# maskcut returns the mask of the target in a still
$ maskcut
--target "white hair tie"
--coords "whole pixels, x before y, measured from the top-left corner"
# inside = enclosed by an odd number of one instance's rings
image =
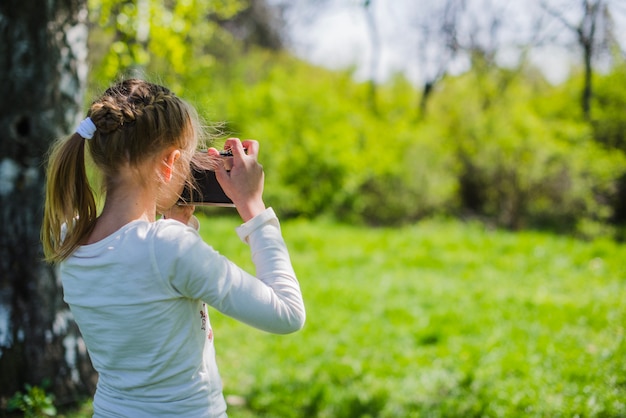
[[[85,139],[91,139],[96,131],[96,127],[92,120],[88,117],[81,121],[81,122],[76,132],[78,134]]]

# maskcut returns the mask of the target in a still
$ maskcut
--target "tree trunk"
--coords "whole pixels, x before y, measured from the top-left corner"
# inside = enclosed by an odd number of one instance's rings
[[[364,8],[367,27],[372,49],[371,53],[369,66],[368,101],[370,108],[374,114],[378,114],[377,94],[378,70],[381,50],[377,24],[372,7],[372,0],[364,0],[363,4]]]
[[[62,291],[55,269],[44,262],[40,240],[45,182],[44,157],[52,140],[71,132],[80,118],[87,71],[87,12],[85,0],[0,0],[0,323],[0,408],[16,391],[24,389],[24,384],[40,385],[48,380],[47,392],[55,395],[58,403],[93,393],[96,376],[79,333],[70,313],[62,298]]]
[[[592,82],[593,72],[592,58],[593,56],[593,39],[585,40],[581,40],[584,53],[584,78],[583,89],[581,97],[581,104],[584,118],[589,122],[591,119],[591,103],[593,92]]]
[[[428,80],[423,83],[422,93],[419,100],[419,111],[417,120],[424,119],[426,115],[427,107],[428,102],[434,90],[435,84],[438,80]]]

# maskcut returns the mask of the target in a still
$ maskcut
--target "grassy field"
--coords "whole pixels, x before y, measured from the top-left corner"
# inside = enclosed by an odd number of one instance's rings
[[[282,226],[304,292],[308,315],[306,327],[296,335],[274,336],[247,327],[212,311],[211,315],[230,418],[277,417],[626,417],[626,343],[623,336],[626,319],[626,248],[609,241],[582,242],[571,238],[531,232],[513,233],[489,230],[482,225],[431,219],[403,229],[367,229],[326,222],[285,221]],[[201,218],[201,233],[215,248],[251,270],[247,249],[231,231],[238,223],[236,218]]]

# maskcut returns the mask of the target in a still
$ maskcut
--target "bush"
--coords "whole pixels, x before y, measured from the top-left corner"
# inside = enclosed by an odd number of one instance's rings
[[[174,84],[185,87],[184,95],[197,105],[209,120],[225,121],[225,136],[252,137],[262,142],[260,159],[266,170],[266,201],[278,209],[282,217],[332,216],[345,221],[376,225],[400,225],[434,214],[473,215],[499,226],[515,229],[537,227],[595,235],[610,232],[609,223],[619,218],[626,183],[624,150],[607,147],[621,142],[623,119],[619,111],[624,92],[610,93],[609,81],[622,78],[623,68],[600,83],[595,124],[583,122],[573,82],[555,88],[531,71],[513,71],[479,65],[466,74],[445,79],[433,92],[425,118],[416,118],[418,91],[400,76],[377,88],[376,110],[371,110],[369,84],[355,82],[350,71],[332,72],[306,64],[286,54],[252,50],[238,58],[230,56],[207,67],[195,62]]]
[[[26,384],[25,387],[25,393],[17,392],[8,402],[7,409],[9,412],[20,411],[24,413],[24,417],[29,418],[34,418],[46,416],[56,416],[57,412],[56,408],[53,403],[54,399],[53,395],[47,394],[45,390],[38,386],[33,386]]]

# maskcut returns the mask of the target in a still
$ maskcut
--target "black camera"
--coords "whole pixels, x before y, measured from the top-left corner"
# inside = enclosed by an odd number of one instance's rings
[[[206,165],[196,162],[191,165],[192,178],[191,184],[187,184],[182,191],[178,204],[183,205],[215,206],[228,207],[234,207],[232,200],[226,195],[216,178],[215,171],[209,168],[200,168]],[[227,169],[232,165],[232,161],[228,161],[232,156],[232,150],[220,151],[220,156]],[[201,160],[206,160],[207,152],[200,152],[196,161]]]

